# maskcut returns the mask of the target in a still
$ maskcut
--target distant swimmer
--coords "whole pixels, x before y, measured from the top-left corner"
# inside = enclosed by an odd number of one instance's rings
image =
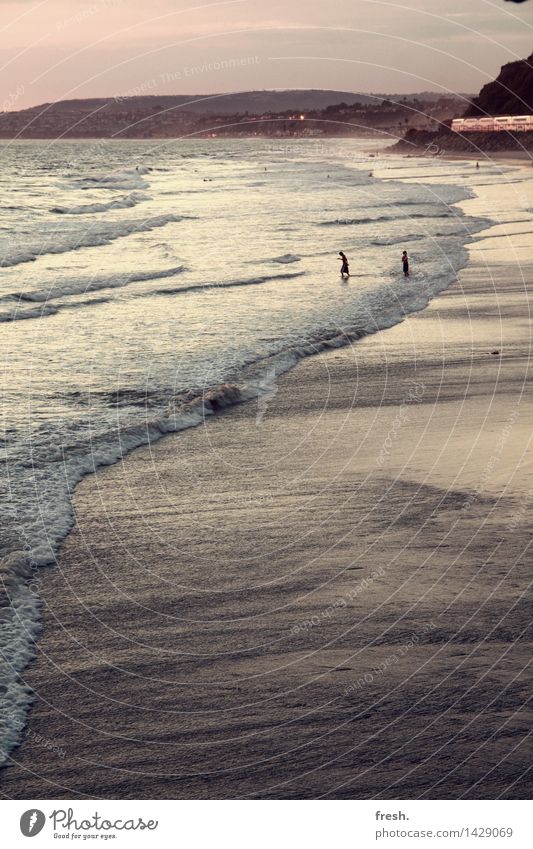
[[[402,258],[403,272],[405,277],[409,277],[410,276],[409,267],[409,261],[407,253],[408,252],[404,250],[402,254]]]
[[[341,272],[341,277],[348,277],[350,276],[348,259],[344,253],[340,250],[339,255],[342,261]]]

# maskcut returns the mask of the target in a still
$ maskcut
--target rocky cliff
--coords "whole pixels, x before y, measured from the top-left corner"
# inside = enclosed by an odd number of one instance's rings
[[[533,52],[528,58],[503,65],[496,80],[485,85],[469,107],[465,114],[471,116],[499,115],[510,114],[516,115],[533,113]]]

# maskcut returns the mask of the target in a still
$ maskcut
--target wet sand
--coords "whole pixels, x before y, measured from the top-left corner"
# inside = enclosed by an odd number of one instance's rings
[[[3,798],[529,798],[532,792],[530,526],[533,498],[530,445],[533,405],[527,385],[531,349],[529,299],[533,284],[533,255],[522,234],[510,240],[500,227],[471,250],[471,261],[453,287],[404,323],[346,348],[311,358],[281,378],[268,397],[228,410],[195,429],[168,437],[85,479],[74,492],[77,525],[63,545],[57,566],[43,575],[44,629],[26,679],[37,694],[25,739],[0,777]]]

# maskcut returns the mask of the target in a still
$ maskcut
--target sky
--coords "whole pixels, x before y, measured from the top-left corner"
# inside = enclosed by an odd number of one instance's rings
[[[0,112],[63,99],[106,96],[121,97],[137,94],[201,94],[261,89],[316,88],[366,92],[404,93],[428,90],[474,92],[496,76],[501,64],[530,55],[533,48],[533,2],[520,5],[494,0],[266,0],[0,0]]]

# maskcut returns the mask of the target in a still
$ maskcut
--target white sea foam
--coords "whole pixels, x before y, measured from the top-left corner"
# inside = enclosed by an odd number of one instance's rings
[[[31,689],[18,676],[35,656],[34,643],[40,631],[40,604],[37,596],[24,581],[26,576],[19,575],[17,581],[10,563],[9,573],[9,607],[0,607],[0,627],[2,656],[0,662],[0,767],[4,762],[12,750],[20,741],[26,715],[31,705],[33,696]],[[0,562],[0,575],[4,573],[4,566]]]

